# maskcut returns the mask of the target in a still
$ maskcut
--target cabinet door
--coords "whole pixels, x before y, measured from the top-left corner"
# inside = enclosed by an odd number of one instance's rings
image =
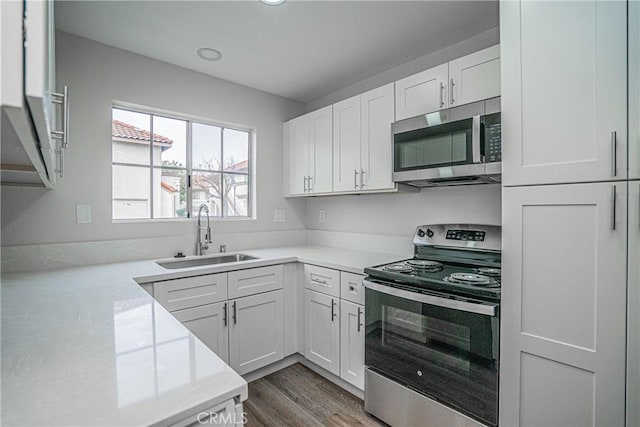
[[[394,120],[394,89],[393,84],[389,84],[365,93],[361,95],[361,142],[360,177],[361,189],[368,190],[389,189],[395,187],[392,180],[393,164],[393,145],[391,133],[391,125]]]
[[[507,188],[503,190],[502,268],[503,274],[501,332],[500,393],[500,425],[551,425],[574,426],[597,425],[624,425],[625,410],[626,248],[627,242],[626,183],[599,183],[550,186]]]
[[[304,357],[330,372],[336,375],[340,375],[340,335],[339,318],[340,302],[339,298],[326,295],[313,291],[305,289],[305,342]]]
[[[361,120],[360,95],[334,104],[333,109],[334,118],[333,157],[334,172],[333,181],[333,185],[334,191],[352,191],[359,188],[361,133],[360,124]]]
[[[228,315],[227,308],[228,304],[227,301],[173,312],[171,313],[192,333],[197,337],[224,361],[228,364],[229,358]]]
[[[585,182],[624,179],[626,175],[626,112],[627,80],[626,27],[626,2],[620,1],[540,2],[502,2],[500,9],[501,16],[502,136],[503,146],[502,165],[504,185]]]
[[[284,349],[283,290],[270,292],[242,298],[230,301],[230,366],[241,375],[252,371],[275,362],[283,358]]]
[[[341,299],[350,301],[356,304],[364,305],[364,293],[365,295],[364,287],[362,282],[365,276],[347,272],[340,272],[340,295]]]
[[[627,330],[628,336],[627,340],[628,346],[627,379],[627,426],[640,426],[640,420],[640,381],[640,181],[630,181],[629,186],[629,212],[628,253],[628,325]]]
[[[228,273],[228,294],[230,299],[242,297],[283,288],[283,265],[276,265],[264,267],[233,271]]]
[[[341,315],[340,322],[340,377],[360,389],[364,391],[364,308],[363,306],[342,300],[340,304]]]
[[[461,105],[494,97],[500,96],[500,46],[496,45],[452,61],[449,64],[449,105],[454,106]]]
[[[288,145],[289,189],[290,195],[300,195],[306,193],[307,183],[307,178],[309,174],[310,141],[309,124],[309,116],[305,115],[292,120],[286,124],[286,130]]]
[[[629,107],[629,173],[629,179],[640,179],[640,2],[631,0],[628,4],[629,22],[629,35],[628,39],[629,47],[628,51]]]
[[[312,178],[308,184],[309,192],[316,193],[322,193],[331,192],[333,187],[333,106],[329,106],[308,114],[309,118],[311,145],[310,171],[308,175]]]
[[[449,68],[448,64],[444,64],[395,82],[396,120],[400,120],[435,111],[445,108],[448,104],[448,96],[447,92],[448,82]]]

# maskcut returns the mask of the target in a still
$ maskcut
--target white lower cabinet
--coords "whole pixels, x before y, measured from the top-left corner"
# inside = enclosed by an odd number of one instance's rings
[[[625,424],[625,365],[627,268],[627,182],[503,188],[502,270],[503,276],[501,334],[500,399],[500,425],[551,426],[621,426]]]
[[[222,359],[227,363],[229,362],[229,343],[227,301],[214,304],[212,304],[171,312],[183,325]]]
[[[305,318],[304,357],[335,375],[340,376],[340,324],[339,320],[340,302],[339,298],[314,291],[305,288],[304,306],[305,312]]]
[[[364,307],[344,300],[340,301],[340,377],[360,389],[364,390]]]
[[[244,374],[265,366],[282,359],[284,352],[284,329],[283,290],[278,290],[229,301],[229,349],[229,359],[231,367],[240,374]]]
[[[628,235],[628,302],[627,353],[627,426],[640,426],[640,305],[640,181],[629,181],[629,187],[628,222],[629,226]]]

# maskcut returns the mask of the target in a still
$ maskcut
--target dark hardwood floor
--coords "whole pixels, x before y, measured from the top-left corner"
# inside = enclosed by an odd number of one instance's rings
[[[249,383],[249,399],[243,403],[247,420],[246,427],[271,426],[275,427],[288,426],[338,426],[342,427],[361,426],[383,426],[387,425],[364,412],[363,401],[349,393],[300,364],[296,364],[290,367]]]

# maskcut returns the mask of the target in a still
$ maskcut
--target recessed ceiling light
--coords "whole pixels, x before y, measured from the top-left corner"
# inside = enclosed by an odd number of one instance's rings
[[[284,0],[259,0],[263,3],[267,5],[272,6],[280,5],[286,1]]]
[[[197,51],[197,55],[201,58],[208,61],[216,61],[220,60],[223,56],[221,52],[215,49],[206,47],[204,48],[199,48]]]

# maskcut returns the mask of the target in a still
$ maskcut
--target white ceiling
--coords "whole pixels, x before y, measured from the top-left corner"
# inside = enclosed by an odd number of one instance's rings
[[[60,1],[55,2],[56,27],[61,30],[133,52],[302,102],[308,102],[369,77],[480,33],[498,25],[498,1],[323,1],[288,0],[280,6],[267,6],[256,0],[238,1]],[[224,56],[220,62],[207,62],[196,56],[196,50],[201,47],[210,47],[220,50]]]

